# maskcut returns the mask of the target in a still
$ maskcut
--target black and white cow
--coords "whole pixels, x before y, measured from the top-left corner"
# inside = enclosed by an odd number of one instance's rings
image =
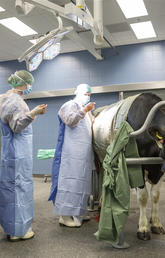
[[[142,157],[161,157],[165,160],[165,141],[164,143],[165,135],[165,108],[162,107],[156,112],[152,121],[149,128],[143,133],[136,138],[139,154]],[[162,165],[158,164],[150,165],[142,165],[143,175],[144,173],[145,182],[148,181],[151,185],[151,201],[152,205],[150,222],[151,224],[151,229],[152,233],[160,234],[164,234],[165,232],[159,218],[158,209],[160,190],[161,183],[163,178]],[[134,100],[129,109],[127,117],[127,121],[131,126],[134,130],[138,130],[144,123],[149,112],[153,106],[162,100],[154,94],[150,93],[142,93]],[[145,184],[141,189],[139,187],[137,190],[137,194],[140,207],[140,214],[138,230],[137,235],[139,239],[146,240],[150,240],[150,230],[149,225],[146,214],[146,209],[148,197],[148,192]],[[96,128],[100,125],[96,121],[101,118],[100,114],[104,111],[101,111],[99,115],[95,118],[94,135],[94,143],[97,142],[97,148],[99,145],[99,138],[96,131],[99,129],[101,133],[107,122],[106,117],[101,128]],[[102,149],[106,147],[101,142],[100,147],[100,153],[96,150],[99,158],[100,155],[100,161],[102,161],[105,151]],[[104,140],[107,144],[109,140],[109,133],[108,128],[104,132]]]

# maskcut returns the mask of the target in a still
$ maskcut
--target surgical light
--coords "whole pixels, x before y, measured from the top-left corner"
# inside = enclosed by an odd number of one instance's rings
[[[33,71],[36,70],[43,60],[50,60],[56,57],[60,52],[60,43],[55,43],[55,40],[50,40],[49,42],[44,45],[44,46],[39,49],[37,54],[35,54],[30,58],[27,60],[26,61],[27,68],[29,71]]]
[[[21,62],[24,60],[26,61],[27,69],[30,71],[36,70],[43,60],[50,60],[57,56],[60,52],[60,42],[63,37],[72,30],[73,30],[73,27],[63,27],[62,29],[58,28],[54,30],[53,30],[46,35],[37,40],[39,41],[38,42],[28,49],[22,56],[18,58],[18,61]]]
[[[42,38],[38,40],[38,42],[28,49],[27,49],[23,55],[18,58],[18,61],[21,62],[26,59],[31,57],[32,56],[36,53],[37,53],[40,48],[45,46],[48,42],[54,38],[56,39],[56,43],[59,40],[61,40],[65,34],[66,34],[73,30],[73,27],[63,27],[62,29],[58,28],[55,29],[51,31],[47,34],[42,37]]]
[[[57,56],[60,52],[61,48],[60,49],[61,44],[60,43],[56,43],[50,46],[50,47],[45,50],[43,54],[44,54],[43,59],[46,60],[50,60]]]
[[[36,54],[29,60],[28,61],[26,64],[27,65],[27,69],[30,71],[32,71],[36,70],[41,63],[43,58],[42,55],[42,53],[38,53]]]
[[[63,6],[56,4],[51,1],[47,0],[16,0],[17,4],[23,7],[23,5],[30,4],[34,7],[36,6],[48,11],[54,14],[58,21],[59,25],[59,29],[63,29],[63,25],[61,17],[73,21],[83,28],[91,30],[94,36],[94,43],[99,46],[103,44],[104,40],[103,35],[103,0],[93,0],[94,6],[94,14],[92,15],[87,6],[84,0],[72,0],[68,3],[63,5]],[[89,45],[89,48],[85,41],[84,43],[82,40],[77,34],[77,32],[73,32],[69,38],[75,40],[75,39],[86,48],[98,59],[102,59],[102,57],[97,53],[95,48],[92,46],[93,51]],[[34,54],[37,54],[38,48],[38,43],[29,49],[18,59],[20,62],[24,60],[26,61],[30,59]],[[50,37],[45,39],[41,42],[40,47],[46,44],[49,40],[53,38],[53,34],[50,34]],[[60,32],[55,30],[53,33]],[[73,31],[73,26],[72,29]]]
[[[36,70],[43,60],[50,60],[56,57],[60,52],[60,43],[56,43],[56,40],[54,39],[52,39],[43,46],[39,49],[37,50],[39,51],[28,59],[26,59],[27,70],[32,71]]]

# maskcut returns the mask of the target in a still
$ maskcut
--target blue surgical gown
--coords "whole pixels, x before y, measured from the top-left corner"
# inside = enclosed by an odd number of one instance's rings
[[[25,102],[19,94],[9,92],[1,96],[0,101],[0,113],[1,135],[1,153],[0,176],[0,224],[4,230],[5,233],[12,236],[24,236],[28,230],[33,220],[33,190],[32,167],[32,130],[31,123],[33,120],[30,116],[29,109]]]
[[[65,103],[61,108],[58,113],[60,124],[58,140],[55,153],[52,170],[52,184],[51,191],[49,199],[53,201],[55,207],[54,210],[56,214],[66,216],[78,216],[85,215],[87,210],[87,204],[88,198],[91,192],[91,178],[93,162],[92,138],[91,121],[88,113],[85,115],[82,109],[82,106],[74,100],[72,100]]]

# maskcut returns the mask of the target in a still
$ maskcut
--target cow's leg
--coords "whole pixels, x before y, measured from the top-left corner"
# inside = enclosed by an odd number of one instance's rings
[[[151,190],[151,202],[152,206],[151,215],[151,229],[152,233],[159,234],[165,234],[165,232],[162,225],[160,221],[158,210],[159,210],[159,200],[160,192],[160,188],[163,178],[163,176],[156,185],[152,185]]]
[[[137,197],[139,202],[140,210],[139,226],[138,228],[137,237],[142,240],[150,240],[150,233],[148,225],[148,222],[146,214],[146,209],[148,197],[148,192],[146,186],[143,189],[137,188]]]

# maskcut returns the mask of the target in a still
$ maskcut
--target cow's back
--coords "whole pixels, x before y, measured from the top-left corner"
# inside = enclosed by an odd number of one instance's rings
[[[94,149],[98,156],[100,161],[102,162],[105,156],[106,152],[106,150],[109,145],[113,140],[115,135],[116,130],[120,127],[121,122],[127,119],[127,115],[131,106],[134,101],[139,95],[140,94],[133,96],[132,96],[111,105],[96,109],[95,114],[95,121],[93,125],[93,143]]]

